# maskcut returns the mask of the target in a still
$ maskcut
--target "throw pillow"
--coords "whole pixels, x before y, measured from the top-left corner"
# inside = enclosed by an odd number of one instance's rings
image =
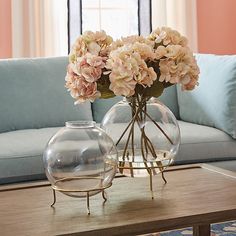
[[[202,125],[205,125],[221,129],[236,139],[236,55],[226,55],[222,56],[209,54],[197,54],[196,57],[200,71],[199,86],[194,90],[190,92],[186,92],[180,91],[180,88],[177,89],[180,117],[182,120]]]

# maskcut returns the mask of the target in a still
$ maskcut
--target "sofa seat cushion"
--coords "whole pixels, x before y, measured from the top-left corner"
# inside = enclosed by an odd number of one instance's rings
[[[0,184],[14,182],[29,180],[34,180],[40,178],[45,178],[42,155],[47,143],[52,136],[61,128],[57,127],[55,128],[32,129],[9,132],[0,134]],[[179,151],[176,157],[175,163],[179,164],[221,160],[229,160],[236,159],[236,140],[232,139],[229,135],[218,129],[182,121],[179,121],[179,123],[181,134],[181,143]]]
[[[0,183],[5,183],[22,181],[27,180],[33,180],[38,178],[44,176],[43,159],[42,161],[43,152],[49,139],[61,128],[56,127],[54,128],[32,129],[16,131],[4,133],[0,133]]]
[[[222,131],[218,129],[206,126],[194,124],[189,122],[179,121],[179,123],[181,134],[181,143],[179,151],[176,157],[176,163],[187,163],[200,162],[221,160],[225,160],[236,159],[236,140],[232,139],[229,135]]]
[[[226,133],[218,129],[206,126],[191,123],[178,120],[179,125],[180,129],[181,138],[181,142],[178,153],[175,159],[175,164],[184,164],[202,162],[206,162],[220,160],[229,160],[236,159],[236,140]],[[112,133],[107,133],[112,136],[115,142],[119,139],[121,132],[126,128],[127,124],[117,123],[118,124],[113,124],[107,129]],[[157,131],[158,130],[154,129],[147,132],[152,139],[157,136]],[[119,143],[125,145],[125,140],[123,138]],[[171,136],[171,131],[167,134]]]
[[[226,133],[218,129],[206,126],[200,125],[178,120],[179,125],[180,129],[181,138],[181,142],[178,153],[175,159],[175,164],[184,164],[202,162],[206,162],[220,160],[225,160],[236,159],[236,140]],[[115,142],[119,139],[120,135],[117,135],[117,133],[121,134],[124,129],[126,128],[127,124],[113,124],[109,129],[111,133],[108,135],[112,135]],[[153,128],[153,131],[149,130],[148,132],[151,138],[157,137],[157,130]],[[123,138],[119,143],[125,144],[125,140]],[[171,132],[168,134],[171,135]]]

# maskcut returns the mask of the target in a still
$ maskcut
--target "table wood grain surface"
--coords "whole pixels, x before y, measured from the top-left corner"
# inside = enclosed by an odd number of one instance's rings
[[[151,199],[149,188],[149,178],[133,178],[123,177],[115,178],[112,187],[107,190],[108,200],[104,205],[101,194],[91,197],[90,201],[91,215],[87,215],[86,210],[86,199],[72,198],[61,193],[57,193],[57,202],[54,208],[50,207],[53,199],[51,187],[45,182],[39,182],[30,184],[10,185],[0,187],[0,236],[22,235],[26,236],[31,235],[82,235],[86,236],[91,235],[136,235],[140,234],[175,229],[191,226],[195,227],[195,235],[197,235],[199,230],[207,229],[208,224],[231,220],[236,220],[236,174],[232,172],[223,170],[207,165],[189,165],[171,168],[165,173],[168,183],[164,184],[160,175],[153,177],[154,195],[154,200]]]

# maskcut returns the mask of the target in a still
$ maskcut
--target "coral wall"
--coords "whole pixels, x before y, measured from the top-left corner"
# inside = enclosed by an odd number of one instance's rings
[[[11,29],[11,1],[7,0],[0,0],[0,41],[1,39],[0,46],[0,58],[6,58],[11,57],[12,53],[11,40],[12,36]]]
[[[228,54],[236,54],[236,0],[197,0],[197,14],[198,36],[198,51],[201,53]]]

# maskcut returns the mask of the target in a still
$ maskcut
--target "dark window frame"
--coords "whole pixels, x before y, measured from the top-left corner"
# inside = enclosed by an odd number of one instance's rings
[[[68,24],[67,22],[68,28],[68,54],[69,52],[71,47],[74,42],[78,36],[82,34],[83,30],[82,29],[82,0],[67,0],[67,6]],[[138,31],[139,35],[148,35],[152,30],[152,10],[151,6],[152,4],[152,0],[137,0],[138,6]]]

